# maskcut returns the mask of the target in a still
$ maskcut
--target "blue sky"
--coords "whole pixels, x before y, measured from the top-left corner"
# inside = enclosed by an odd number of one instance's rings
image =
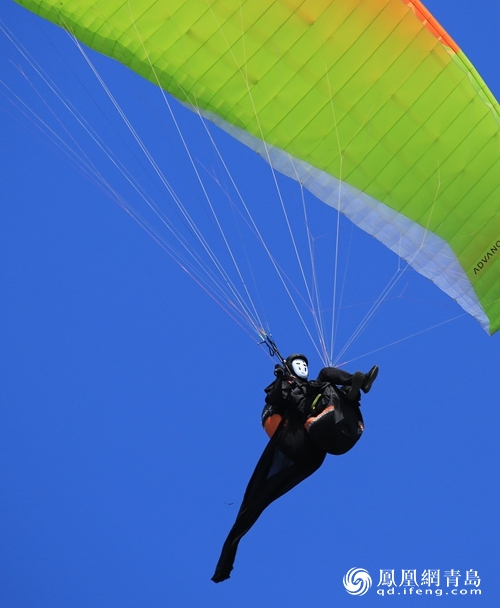
[[[270,507],[241,543],[231,580],[216,586],[210,580],[224,539],[234,519],[247,481],[267,440],[259,424],[264,388],[272,379],[273,360],[160,246],[19,110],[23,102],[99,168],[113,187],[142,213],[140,198],[47,90],[3,33],[0,37],[2,204],[0,208],[1,301],[0,476],[0,599],[4,607],[212,607],[381,605],[395,600],[375,594],[381,569],[394,569],[399,592],[402,570],[441,569],[443,596],[432,601],[446,605],[498,606],[498,452],[497,448],[499,336],[490,337],[435,286],[412,271],[406,271],[361,336],[340,359],[349,370],[380,365],[380,378],[362,402],[367,431],[355,450],[342,457],[330,457],[315,475]],[[78,106],[150,195],[172,215],[179,217],[133,145],[127,132],[68,36],[9,1],[2,8],[0,19]],[[309,355],[313,374],[323,365],[264,255],[227,199],[235,197],[197,117],[174,102],[174,112],[206,185],[235,244],[258,308],[284,355],[300,350]],[[196,221],[216,240],[217,232],[159,92],[114,62],[90,55],[182,200],[192,204]],[[345,221],[340,222],[339,287],[343,294],[335,352],[339,352],[373,301],[400,266],[398,258]],[[258,157],[215,129],[211,130],[248,204],[255,208],[268,242],[297,287],[300,282],[269,167]],[[497,35],[500,9],[483,0],[474,3],[434,0],[426,5],[466,53],[495,95],[500,96]],[[328,208],[307,197],[325,302],[330,298],[332,245],[337,223]],[[446,586],[444,571],[460,570],[463,583],[467,569],[479,572],[482,596],[456,598]],[[341,579],[353,566],[367,569],[375,586],[362,598],[348,596]],[[300,207],[300,189],[280,178],[281,191],[291,210]],[[398,606],[419,606],[431,600],[411,595],[398,598]],[[216,254],[230,267],[223,245],[214,239]]]

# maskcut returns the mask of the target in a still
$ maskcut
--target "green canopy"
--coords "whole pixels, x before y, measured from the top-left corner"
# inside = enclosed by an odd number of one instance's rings
[[[199,111],[254,150],[283,173],[301,181],[316,197],[336,208],[411,264],[459,303],[491,333],[500,329],[500,106],[464,54],[418,0],[110,0],[17,0],[21,5],[67,29],[91,48],[113,57]]]

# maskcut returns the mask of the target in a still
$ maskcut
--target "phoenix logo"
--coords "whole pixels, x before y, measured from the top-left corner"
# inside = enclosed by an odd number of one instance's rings
[[[369,574],[365,569],[359,568],[351,568],[346,574],[343,579],[343,583],[345,588],[349,594],[361,596],[365,594],[372,587],[372,580]]]

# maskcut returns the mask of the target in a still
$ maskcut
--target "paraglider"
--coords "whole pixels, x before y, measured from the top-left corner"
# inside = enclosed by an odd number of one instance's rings
[[[490,334],[500,329],[500,256],[496,255],[500,221],[497,196],[500,189],[500,115],[498,103],[460,48],[419,0],[332,0],[320,3],[314,0],[221,2],[174,0],[167,5],[153,0],[17,0],[20,4],[60,26],[93,49],[117,59],[229,133],[262,156],[276,170],[287,175],[377,239],[457,301]],[[263,328],[244,311],[252,331],[259,335]],[[332,354],[321,344],[323,362],[330,363]]]
[[[164,5],[153,0],[17,0],[23,5],[64,28],[94,49],[119,60],[260,154],[273,168],[290,177],[391,249],[458,302],[490,334],[500,329],[499,231],[500,137],[498,104],[464,53],[417,0],[374,0],[317,2],[310,0],[285,3],[267,0],[238,3],[208,3],[204,0],[178,0]],[[318,322],[319,350],[326,366],[315,381],[307,381],[307,358],[293,355],[286,366],[276,368],[277,379],[268,388],[262,423],[271,438],[249,483],[236,522],[224,546],[213,580],[219,582],[229,577],[239,541],[268,505],[318,469],[328,453],[343,454],[354,446],[365,429],[358,402],[360,393],[369,391],[379,368],[346,376],[331,366],[334,353],[327,348]],[[260,338],[262,327],[240,302],[231,298],[230,303]]]
[[[281,421],[283,414],[290,406],[305,412],[314,413],[318,415],[333,404],[325,404],[326,394],[316,390],[319,385],[326,383],[332,386],[342,387],[348,401],[360,401],[360,388],[365,394],[369,391],[378,374],[378,366],[374,366],[367,374],[357,371],[353,374],[334,367],[328,367],[321,370],[315,383],[307,382],[309,361],[303,354],[294,354],[286,358],[284,367],[278,364],[275,367],[276,380],[265,389],[266,395],[266,404],[262,413],[262,424],[270,438]],[[311,389],[313,389],[313,396],[310,395]]]
[[[353,448],[363,434],[364,424],[360,409],[360,389],[365,393],[369,392],[378,374],[378,366],[374,366],[368,373],[357,372],[353,374],[334,367],[326,367],[321,370],[316,380],[308,381],[308,360],[306,356],[298,353],[290,356],[275,368],[276,379],[265,389],[266,396],[262,419],[262,424],[270,439],[251,477],[235,522],[225,542],[212,580],[217,583],[226,580],[230,576],[239,542],[257,520],[266,507],[315,472],[322,464],[327,454],[341,455]],[[273,342],[273,349],[279,354]]]

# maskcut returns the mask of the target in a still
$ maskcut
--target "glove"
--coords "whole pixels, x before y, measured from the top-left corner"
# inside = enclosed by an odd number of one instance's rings
[[[282,366],[278,364],[276,364],[274,370],[274,375],[278,378],[283,378],[285,374],[284,370]]]

